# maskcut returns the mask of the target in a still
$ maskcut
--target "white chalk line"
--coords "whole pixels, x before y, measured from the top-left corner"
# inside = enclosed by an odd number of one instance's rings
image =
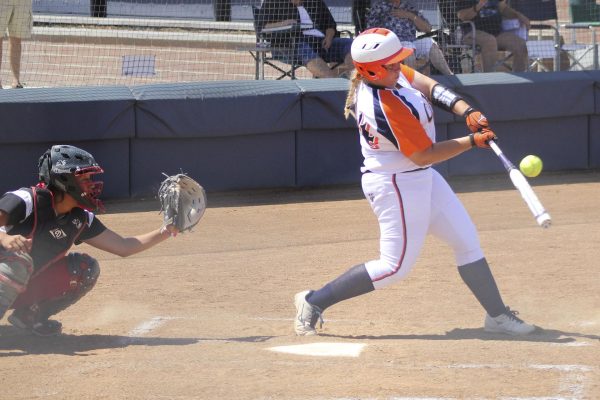
[[[555,371],[560,371],[558,394],[553,396],[533,397],[500,397],[501,400],[576,400],[585,398],[585,388],[586,378],[585,373],[593,371],[593,367],[585,365],[567,364],[560,365],[546,364],[530,364],[524,366],[524,368],[540,370]],[[481,368],[492,369],[514,369],[519,367],[507,364],[454,364],[448,366],[449,368],[470,369],[477,369]]]
[[[560,396],[545,396],[523,397],[516,397],[512,396],[510,397],[499,397],[498,400],[576,400],[583,399],[580,397],[574,397],[570,396],[566,397]]]
[[[268,321],[283,322],[294,321],[294,318],[271,317],[251,317],[250,320],[263,321]],[[355,319],[324,319],[323,322],[330,322],[357,323],[362,322],[365,320]],[[381,322],[390,322],[388,321],[369,320],[374,323]]]
[[[530,364],[528,365],[524,365],[524,368],[544,370],[557,370],[563,372],[591,372],[594,368],[586,365],[564,364],[566,365],[543,364]],[[451,364],[446,366],[447,368],[468,369],[511,369],[518,368],[518,366],[507,364]]]
[[[546,364],[531,364],[524,367],[541,370],[556,370],[562,373],[559,382],[559,393],[567,394],[568,397],[547,396],[541,397],[501,397],[500,400],[571,400],[582,399],[585,393],[585,384],[586,378],[584,374],[593,370],[591,366],[571,364],[560,365]],[[361,343],[348,344],[344,343],[333,343],[316,343],[292,346],[281,346],[270,348],[268,350],[288,353],[327,356],[358,357],[366,345]],[[169,321],[179,317],[157,316],[143,322],[130,331],[127,338],[121,339],[124,344],[129,343],[142,336],[146,335]],[[466,369],[481,368],[514,369],[515,365],[503,364],[453,364],[446,367],[451,368]],[[393,397],[389,400],[449,400],[452,398],[412,397]],[[292,321],[292,318],[279,318],[275,319],[261,318],[254,318],[258,320],[279,320]],[[304,353],[303,347],[311,348]]]
[[[550,343],[550,345],[555,346],[575,347],[579,347],[588,346],[592,345],[592,343],[585,341],[580,341],[582,342],[576,341],[572,341],[574,342],[556,343]]]
[[[569,342],[552,343],[548,343],[549,345],[554,346],[577,347],[589,346],[593,344],[586,341],[581,341],[577,340]],[[284,322],[289,322],[294,321],[294,318],[272,317],[250,317],[249,320],[261,321]],[[364,322],[364,320],[346,319],[322,319],[326,323],[359,323]],[[374,323],[383,322],[390,322],[386,320],[369,320]]]
[[[581,372],[589,372],[593,370],[593,367],[584,365],[563,365],[533,364],[528,366],[529,368],[545,370],[558,370],[564,372],[574,372],[572,371]]]
[[[545,396],[509,396],[493,397],[499,400],[582,400],[588,398],[585,393],[586,381],[587,377],[584,374],[594,371],[595,367],[586,365],[570,364],[528,364],[524,365],[502,364],[452,364],[448,365],[424,365],[425,369],[438,369],[442,368],[455,369],[504,369],[508,370],[523,369],[530,369],[544,371],[556,371],[560,373],[557,392],[555,395]],[[382,398],[374,398],[369,400],[457,400],[457,398],[447,397],[386,397]],[[293,351],[285,351],[286,353],[308,355],[312,352],[321,350],[319,347],[307,348],[305,354],[300,350],[302,346],[310,346],[311,344],[306,345],[286,346],[289,347],[294,347]],[[355,398],[334,398],[329,400],[350,400]],[[319,345],[324,346],[331,343],[319,343]],[[275,350],[277,348],[272,348],[268,350]],[[352,355],[354,358],[358,355]]]
[[[571,364],[556,365],[550,364],[531,364],[523,367],[540,370],[555,370],[561,372],[559,383],[559,396],[527,397],[501,397],[500,400],[573,400],[582,399],[585,394],[585,384],[586,378],[584,374],[593,370],[591,366]],[[268,349],[272,351],[304,355],[337,357],[358,357],[366,345],[361,343],[312,343],[303,345],[273,347]],[[130,343],[139,337],[144,336],[163,325],[170,320],[176,319],[177,317],[157,316],[143,322],[130,331],[127,338],[123,339],[124,344]],[[508,364],[453,364],[445,367],[460,369],[512,369],[516,367]],[[390,400],[450,400],[453,398],[425,397],[391,397]],[[294,320],[288,318],[268,319],[289,321]]]
[[[327,400],[459,400],[459,398],[449,397],[403,397],[391,396],[393,397],[375,398],[370,397],[368,398],[345,397],[335,398],[327,398]],[[497,398],[503,400],[574,400],[570,398],[552,396],[550,397],[503,397]],[[488,398],[476,397],[475,399],[480,400],[484,400]],[[318,398],[314,400],[321,400],[321,398]],[[460,399],[465,399],[462,396]]]
[[[568,399],[572,400],[584,398],[586,378],[585,373],[593,371],[593,367],[585,365],[566,364],[562,365],[544,364],[532,364],[524,366],[525,368],[541,370],[553,370],[561,372],[559,380],[559,396],[541,397],[530,397],[526,398],[518,397],[502,397],[501,400],[521,400],[525,399],[529,400],[554,399],[558,400],[563,399]],[[476,368],[501,369],[515,368],[515,366],[504,364],[455,364],[448,367],[451,368],[465,368],[463,369]],[[565,395],[568,397],[560,397]]]
[[[137,338],[144,336],[163,325],[169,320],[180,319],[176,317],[162,316],[157,316],[143,322],[128,332],[127,337],[120,338],[120,343],[124,345],[130,344],[135,342]]]
[[[452,398],[442,397],[391,397],[390,400],[456,400]]]
[[[592,371],[592,367],[581,365],[532,365],[531,367],[536,369],[549,370],[557,369],[562,372],[568,372],[561,375],[559,382],[559,392],[570,394],[573,398],[578,399],[583,398],[585,391],[585,379],[586,381],[585,373]]]
[[[327,398],[323,397],[312,398],[312,400],[457,400],[456,398],[446,397],[402,397],[393,396],[389,397],[382,398],[368,397],[337,397],[333,398],[328,396]],[[481,400],[483,399],[478,399]]]
[[[159,327],[163,325],[169,320],[175,319],[175,317],[156,316],[151,319],[140,324],[129,332],[128,336],[138,337],[143,336],[149,333]]]
[[[274,321],[276,322],[281,321],[283,322],[288,321],[292,321],[295,319],[291,317],[249,317],[248,319],[252,320],[263,321]],[[324,318],[324,321],[333,322],[340,322],[349,323],[364,322],[364,319],[330,319]],[[583,321],[578,324],[572,324],[579,327],[589,327],[598,324],[594,321]],[[390,322],[390,320],[369,320],[372,322]]]
[[[331,398],[327,398],[327,400],[458,400],[460,398],[450,397],[394,397],[376,398],[360,398],[360,399],[353,397]],[[543,396],[537,396],[533,397],[498,397],[497,400],[575,400],[571,397]],[[485,400],[490,398],[480,397],[466,397],[468,399]],[[465,397],[462,397],[460,399],[465,399]],[[321,398],[316,398],[319,400]]]

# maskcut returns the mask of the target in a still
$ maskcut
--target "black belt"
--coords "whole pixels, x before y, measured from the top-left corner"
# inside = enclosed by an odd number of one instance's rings
[[[424,167],[411,170],[407,171],[403,171],[402,173],[409,173],[419,171],[425,170],[430,168],[429,165],[428,167]]]
[[[409,173],[419,171],[425,170],[430,168],[430,166],[426,167],[423,167],[407,171],[400,172],[403,173]],[[367,170],[363,172],[363,174],[370,173],[373,171]]]

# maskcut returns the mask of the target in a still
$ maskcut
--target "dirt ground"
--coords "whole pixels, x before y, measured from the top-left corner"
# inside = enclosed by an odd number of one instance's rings
[[[391,287],[328,308],[321,337],[294,337],[293,332],[293,294],[306,288],[316,289],[356,263],[378,257],[378,226],[358,186],[315,189],[209,193],[209,208],[197,231],[171,239],[142,254],[123,259],[83,245],[79,248],[99,259],[103,271],[95,289],[77,304],[57,316],[64,323],[64,335],[46,340],[19,333],[4,320],[0,324],[0,399],[485,399],[600,399],[600,280],[598,270],[600,234],[600,172],[545,174],[531,182],[553,218],[553,228],[540,230],[505,175],[450,180],[479,228],[482,244],[506,302],[541,329],[526,339],[483,333],[484,312],[461,281],[448,248],[433,239],[428,240],[418,263],[407,279]],[[102,221],[125,236],[160,227],[157,201],[110,203]],[[273,351],[281,346],[294,346],[302,355]]]

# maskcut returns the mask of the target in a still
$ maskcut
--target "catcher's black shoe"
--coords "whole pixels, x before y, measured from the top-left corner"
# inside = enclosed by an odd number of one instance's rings
[[[32,311],[28,309],[20,309],[14,311],[8,318],[8,322],[19,329],[26,330],[37,336],[44,337],[59,336],[62,331],[62,324],[58,321],[49,319],[36,321],[36,314]]]

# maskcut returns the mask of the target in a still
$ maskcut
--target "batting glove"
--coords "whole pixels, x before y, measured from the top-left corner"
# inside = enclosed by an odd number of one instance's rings
[[[466,119],[466,123],[470,131],[474,133],[479,132],[484,129],[489,129],[489,124],[486,116],[479,111],[469,107],[463,115]]]
[[[493,131],[489,129],[484,129],[480,132],[476,132],[469,135],[472,147],[476,146],[481,148],[485,148],[489,149],[490,147],[488,143],[491,140],[495,140],[498,138]]]

